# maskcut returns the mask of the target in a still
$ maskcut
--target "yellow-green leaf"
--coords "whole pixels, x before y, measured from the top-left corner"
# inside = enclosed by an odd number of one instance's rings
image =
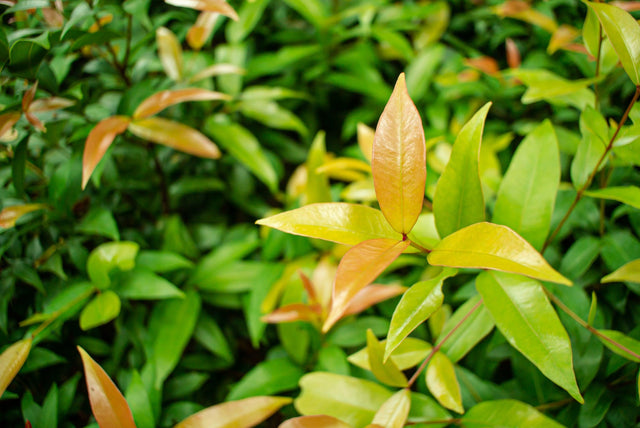
[[[428,262],[433,265],[463,268],[475,268],[488,269],[515,273],[546,281],[554,282],[566,285],[572,285],[571,281],[566,278],[553,269],[539,253],[523,238],[508,227],[485,222],[481,222],[467,227],[458,231],[442,240],[428,256]]]
[[[288,233],[326,240],[347,245],[355,245],[367,240],[382,238],[400,240],[402,236],[391,228],[380,211],[367,206],[345,203],[319,203],[305,206],[269,217],[258,220],[257,224],[274,228]]]
[[[324,163],[326,154],[325,139],[325,135],[324,131],[319,131],[316,135],[310,147],[306,163],[307,175],[307,182],[305,190],[305,204],[329,202],[332,200],[330,191],[329,181],[326,175],[318,172],[318,168]]]
[[[8,386],[18,373],[24,364],[30,351],[32,344],[32,339],[31,337],[23,339],[11,345],[0,354],[0,398]]]
[[[409,245],[409,240],[399,241],[389,239],[373,239],[361,243],[349,249],[342,258],[337,271],[333,291],[333,299],[329,314],[323,326],[323,332],[328,331],[343,315],[351,299],[363,288],[375,280]]]
[[[626,72],[635,85],[640,85],[640,45],[637,40],[640,40],[640,25],[629,13],[618,7],[605,3],[585,2],[596,14],[605,32],[612,44]]]
[[[371,329],[367,329],[367,351],[369,359],[369,365],[374,376],[383,383],[391,386],[400,387],[407,387],[407,380],[405,376],[391,359],[383,363],[384,351],[384,346],[378,340]]]
[[[419,325],[431,316],[442,304],[444,297],[442,290],[442,284],[445,279],[454,275],[458,272],[455,269],[445,268],[435,277],[425,281],[421,281],[415,284],[405,293],[394,311],[390,324],[384,355],[385,362],[396,347]]]
[[[252,427],[260,423],[269,417],[282,407],[290,403],[293,399],[286,397],[258,396],[235,401],[227,402],[212,406],[193,414],[174,426],[174,428],[209,428],[214,426],[217,428],[247,428]]]
[[[422,362],[428,355],[432,348],[431,344],[420,339],[408,337],[391,353],[390,358],[400,370],[406,370],[416,366]],[[367,370],[371,370],[369,359],[368,347],[366,347],[349,356],[348,361],[357,366]],[[383,340],[379,343],[385,344],[387,340]]]
[[[0,115],[0,138],[6,134],[15,124],[19,120],[21,116],[21,112],[11,112],[5,113]]]
[[[161,27],[156,30],[156,41],[158,48],[158,54],[166,74],[171,79],[175,81],[180,81],[183,77],[183,58],[181,46],[174,33],[170,30],[164,27]]]
[[[426,150],[424,132],[420,116],[407,91],[404,74],[400,74],[393,92],[381,116],[376,129],[373,146],[371,165],[376,193],[381,210],[389,223],[398,233],[409,234],[422,210],[426,176]]]
[[[213,31],[220,15],[219,13],[204,11],[198,17],[196,21],[189,29],[186,36],[187,42],[192,49],[197,51],[201,49],[204,45]],[[196,81],[197,79],[190,78],[189,81]]]
[[[461,390],[456,377],[453,363],[441,352],[436,352],[429,363],[426,372],[426,383],[428,388],[431,393],[442,406],[459,413],[464,413],[464,409],[462,405]]]
[[[352,428],[350,425],[334,417],[325,415],[313,415],[311,416],[302,416],[290,419],[280,424],[278,428]]]
[[[123,116],[113,116],[99,122],[90,132],[85,143],[82,166],[82,188],[85,188],[92,173],[97,165],[104,155],[116,136],[124,132],[127,128],[130,122],[130,118]]]
[[[90,254],[87,260],[87,273],[92,282],[100,288],[107,288],[110,284],[109,272],[115,268],[122,270],[131,270],[135,265],[135,259],[139,249],[139,245],[136,242],[125,241],[121,242],[109,242],[102,244],[94,249]]]
[[[373,144],[375,136],[375,131],[368,126],[362,123],[357,123],[357,139],[359,147],[365,159],[371,163],[372,156]]]
[[[84,349],[77,347],[82,359],[89,397],[93,415],[101,428],[136,428],[130,408],[122,394],[103,369],[88,355]]]
[[[491,103],[487,103],[467,122],[459,133],[454,144],[449,161],[437,183],[433,203],[433,209],[437,229],[440,237],[444,237],[468,225],[483,221],[485,219],[484,200],[479,173],[479,156],[484,125]]]
[[[580,403],[584,402],[576,382],[573,366],[571,343],[568,335],[557,314],[549,301],[541,284],[537,281],[520,276],[501,272],[484,272],[476,278],[476,287],[483,299],[484,304],[491,314],[498,328],[510,344],[529,360],[548,378],[564,389]]]
[[[166,3],[176,6],[190,8],[202,11],[215,12],[228,17],[234,20],[238,20],[238,16],[235,10],[228,4],[226,0],[165,0]]]
[[[408,416],[411,405],[411,401],[410,390],[406,388],[398,391],[385,402],[376,413],[372,423],[387,428],[403,428]]]
[[[177,122],[157,117],[151,117],[134,121],[129,124],[128,129],[134,134],[141,138],[176,149],[180,151],[201,157],[215,159],[220,157],[220,152],[217,146],[210,139],[200,132],[192,128]]]
[[[627,263],[613,272],[603,278],[602,278],[601,282],[605,283],[614,282],[622,282],[627,281],[629,282],[640,283],[640,259],[637,259]]]
[[[166,90],[158,92],[147,98],[138,106],[133,115],[134,119],[146,118],[159,112],[170,106],[180,103],[192,101],[227,100],[232,98],[225,94],[200,88],[186,88],[175,90]]]
[[[618,201],[635,208],[640,209],[640,187],[634,186],[621,186],[617,187],[610,187],[584,192],[585,195],[591,197]]]
[[[45,209],[48,207],[44,204],[35,203],[37,204],[28,204],[8,206],[4,208],[0,211],[0,228],[9,228],[14,227],[17,220],[24,215],[37,210]]]
[[[599,335],[597,336],[603,344],[613,352],[629,360],[640,363],[640,341],[632,338],[618,331],[612,330],[598,330]]]
[[[485,401],[478,404],[469,410],[462,418],[462,423],[465,428],[504,428],[508,427],[547,428],[564,428],[564,426],[553,420],[529,405],[515,400],[505,399],[506,400]]]
[[[120,314],[121,302],[117,294],[110,290],[107,290],[94,297],[95,298],[84,307],[80,315],[79,323],[82,330],[87,330],[107,323],[114,319]]]
[[[495,324],[486,307],[482,304],[469,316],[468,315],[471,310],[482,299],[478,294],[474,297],[469,299],[462,305],[455,312],[446,322],[438,337],[441,338],[447,337],[447,340],[443,342],[441,350],[453,363],[457,362],[461,359],[478,343],[493,330]],[[451,333],[453,329],[461,323],[465,317],[464,326]]]

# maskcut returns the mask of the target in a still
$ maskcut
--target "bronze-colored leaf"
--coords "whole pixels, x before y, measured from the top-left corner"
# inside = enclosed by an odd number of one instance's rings
[[[238,20],[238,16],[235,10],[224,0],[165,0],[166,3],[176,6],[190,8],[202,11],[216,12],[237,21]]]
[[[130,118],[123,116],[113,116],[99,122],[91,131],[88,136],[86,141],[83,155],[82,188],[84,189],[89,179],[95,168],[104,155],[116,136],[124,132],[129,124]]]
[[[359,313],[378,303],[399,295],[404,293],[408,288],[400,285],[387,285],[371,284],[361,290],[351,299],[344,312],[343,317],[346,316]]]
[[[165,90],[154,94],[144,100],[134,112],[133,117],[135,119],[145,118],[153,115],[163,110],[168,107],[179,103],[193,101],[228,100],[232,97],[222,93],[199,88],[186,88],[175,90]]]

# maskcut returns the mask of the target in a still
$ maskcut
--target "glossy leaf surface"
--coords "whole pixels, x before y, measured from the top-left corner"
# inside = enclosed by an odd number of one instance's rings
[[[0,356],[0,398],[8,386],[18,373],[24,364],[30,352],[32,344],[32,339],[30,338],[23,339],[13,344],[4,350]]]
[[[384,353],[384,346],[378,340],[371,329],[367,330],[367,352],[369,360],[369,366],[375,377],[383,383],[391,386],[400,387],[407,387],[407,380],[404,375],[392,360],[383,361]]]
[[[622,186],[618,187],[611,187],[584,192],[585,195],[591,197],[618,201],[635,208],[640,209],[640,187],[634,186]]]
[[[175,90],[166,90],[158,92],[147,98],[137,107],[133,115],[134,119],[146,118],[159,112],[170,106],[184,102],[195,101],[229,100],[231,96],[214,91],[198,88],[187,88]]]
[[[393,229],[402,234],[408,234],[414,226],[422,209],[426,176],[426,150],[424,133],[420,116],[407,91],[404,74],[400,74],[393,92],[379,120],[376,130],[373,144],[371,166],[377,198],[382,212]]]
[[[385,402],[376,413],[372,423],[387,428],[403,428],[408,416],[411,404],[410,390],[405,388],[398,391]]]
[[[220,152],[217,146],[210,139],[200,132],[192,128],[177,122],[158,117],[152,117],[150,118],[140,119],[130,123],[128,127],[129,131],[141,138],[149,141],[167,146],[186,153],[201,157],[215,159],[220,157]]]
[[[122,394],[106,373],[82,348],[77,347],[82,359],[89,397],[93,414],[96,420],[101,428],[135,428],[136,426],[130,409]]]
[[[449,336],[449,334],[463,319],[481,299],[479,295],[471,298],[456,310],[456,311],[446,322],[438,337],[441,338],[447,337],[447,340],[442,344],[441,351],[448,356],[451,361],[455,363],[464,357],[470,350],[493,330],[495,324],[489,312],[483,304],[470,315],[465,321],[463,326],[459,328]]]
[[[289,419],[280,424],[277,428],[352,428],[352,426],[332,416],[320,415],[313,415],[311,416],[302,416]]]
[[[407,288],[399,285],[383,285],[371,284],[358,292],[350,301],[345,309],[344,316],[360,313],[361,312],[376,304],[401,294],[407,290]]]
[[[375,414],[384,402],[391,397],[392,393],[385,388],[376,383],[358,378],[323,372],[316,372],[304,375],[300,382],[301,394],[294,402],[296,410],[303,415],[315,415],[322,414],[335,417],[355,427],[361,427],[371,422]]]
[[[505,400],[487,401],[480,403],[469,410],[462,418],[462,423],[465,428],[516,428],[520,427],[541,428],[563,428],[563,426],[543,414],[530,405],[515,400],[507,399]]]
[[[489,102],[479,110],[464,126],[456,138],[449,161],[438,182],[433,201],[433,209],[436,225],[439,235],[443,238],[464,227],[485,220],[484,201],[479,173],[479,156],[484,124],[491,104]]]
[[[288,233],[326,240],[347,245],[355,245],[367,240],[382,238],[400,240],[402,236],[392,229],[380,211],[363,205],[343,203],[319,203],[305,206],[269,217],[258,220],[257,224],[274,228]]]
[[[483,298],[484,303],[494,319],[498,328],[510,344],[534,364],[544,375],[567,391],[574,398],[582,404],[583,400],[577,385],[573,367],[571,344],[568,334],[546,296],[542,285],[537,281],[516,275],[499,272],[483,272],[476,280],[476,287]]]
[[[414,367],[423,361],[432,349],[431,344],[420,339],[408,337],[397,346],[391,354],[390,358],[400,370],[405,370]],[[359,351],[349,356],[348,361],[357,366],[371,371],[368,348],[365,347]],[[387,340],[382,340],[380,344],[385,344]]]
[[[571,281],[561,275],[550,266],[546,261],[529,243],[508,227],[485,222],[481,222],[464,228],[442,240],[427,257],[431,265],[465,268],[481,268],[516,273],[545,281],[555,282],[566,285],[571,285]]]
[[[396,347],[419,325],[431,316],[442,304],[444,297],[442,290],[443,281],[447,278],[453,276],[458,272],[454,269],[446,268],[435,277],[425,281],[421,281],[413,285],[404,294],[394,311],[391,321],[384,354],[385,361]]]
[[[613,330],[597,330],[603,335],[607,337],[605,338],[598,336],[598,337],[603,344],[613,352],[629,360],[640,363],[640,341],[630,337],[621,332]],[[614,343],[621,345],[624,349]],[[627,351],[633,352],[631,354]]]
[[[85,143],[82,166],[82,188],[85,188],[92,173],[97,165],[104,155],[116,136],[124,132],[129,125],[130,119],[124,116],[113,116],[99,122],[90,132]]]
[[[124,242],[110,242],[100,245],[92,251],[87,260],[87,273],[92,282],[100,288],[105,288],[109,286],[111,282],[109,276],[109,272],[113,269],[117,268],[121,270],[131,270],[135,265],[135,261],[139,246],[136,242],[122,241]]]
[[[106,290],[99,294],[90,302],[84,307],[79,320],[80,326],[84,331],[107,323],[114,319],[119,315],[121,307],[121,301],[117,294],[110,290]]]
[[[259,396],[236,401],[231,401],[213,406],[200,411],[190,416],[173,427],[176,428],[209,428],[213,426],[217,428],[249,428],[255,426],[269,417],[282,407],[290,403],[293,399],[286,397],[277,397]]]
[[[390,239],[376,239],[363,242],[351,248],[343,257],[338,267],[333,290],[333,298],[329,314],[323,326],[323,332],[328,331],[343,315],[351,299],[362,289],[374,281],[409,245],[409,240],[397,241]]]
[[[614,282],[618,282],[627,281],[636,283],[640,283],[640,259],[637,259],[627,263],[613,272],[603,278],[602,278],[601,282],[605,283]]]
[[[535,248],[539,250],[543,245],[548,233],[551,222],[551,218],[560,181],[560,162],[557,138],[553,127],[550,121],[546,120],[529,134],[519,145],[512,159],[508,169],[501,183],[494,209],[493,222],[508,226],[524,238]]]
[[[454,367],[451,361],[442,352],[436,352],[429,363],[426,372],[426,383],[429,390],[441,405],[458,413],[464,413],[460,388],[455,373]]]
[[[24,204],[22,205],[15,205],[4,207],[0,212],[0,228],[9,228],[14,227],[17,220],[24,215],[37,210],[45,209],[48,207],[44,204]]]
[[[235,20],[237,20],[238,16],[235,10],[224,0],[165,0],[166,3],[176,6],[190,8],[202,11],[214,12],[219,13]]]

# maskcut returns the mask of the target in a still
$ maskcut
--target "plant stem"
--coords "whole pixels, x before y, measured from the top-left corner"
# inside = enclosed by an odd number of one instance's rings
[[[419,250],[424,253],[429,253],[432,251],[410,240],[410,246],[411,246]]]
[[[436,346],[434,346],[423,362],[413,375],[409,381],[408,380],[407,388],[410,388],[414,384],[421,373],[426,367],[435,354],[435,353],[439,351],[444,344],[465,322],[482,304],[482,300],[481,298],[469,311]]]
[[[601,54],[602,48],[603,36],[603,32],[602,25],[599,25],[598,49],[596,56],[596,63],[595,78],[597,79],[600,73]],[[597,81],[598,80],[594,81],[595,105],[595,109],[598,110],[599,108],[599,90]]]
[[[613,147],[613,145],[622,127],[627,119],[631,109],[634,105],[640,96],[640,85],[637,85],[634,95],[608,144],[585,183],[581,186],[567,212],[545,242],[542,248],[541,253],[545,251],[548,246],[555,238],[575,208],[577,204],[581,199],[584,193],[591,185],[600,167]]]

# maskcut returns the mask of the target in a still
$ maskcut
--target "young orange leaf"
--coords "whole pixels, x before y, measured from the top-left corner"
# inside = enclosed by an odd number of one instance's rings
[[[29,108],[35,96],[36,90],[37,92],[38,83],[36,80],[36,83],[29,89],[24,93],[22,100],[22,108],[23,112],[25,112],[29,111]]]
[[[166,3],[176,6],[190,8],[202,11],[216,12],[226,16],[234,20],[238,21],[238,16],[235,10],[224,0],[165,0]]]
[[[178,81],[182,80],[183,74],[183,62],[182,49],[179,42],[173,32],[164,27],[161,27],[156,30],[156,41],[158,48],[158,55],[162,63],[164,69],[168,77],[174,81]]]
[[[136,428],[131,411],[125,399],[122,394],[103,369],[88,354],[83,348],[77,347],[83,363],[90,403],[94,417],[101,428]]]
[[[375,189],[381,210],[392,228],[401,234],[408,234],[416,222],[422,208],[425,188],[426,172],[426,150],[424,132],[420,116],[408,93],[404,74],[400,74],[393,92],[379,120],[374,139],[372,154],[372,169]]]
[[[39,119],[29,111],[26,111],[25,114],[26,119],[37,129],[42,132],[46,132],[46,128],[40,119]]]
[[[343,315],[353,297],[362,289],[378,277],[409,245],[409,240],[399,241],[388,239],[376,239],[363,242],[349,249],[340,262],[336,275],[333,291],[333,299],[330,312],[323,326],[323,332],[328,331]]]
[[[21,116],[21,112],[11,112],[0,115],[0,138],[6,134],[15,124]]]
[[[507,62],[510,68],[519,68],[521,63],[521,57],[520,52],[515,42],[510,38],[506,38],[506,52]]]
[[[188,30],[186,37],[187,42],[193,50],[200,50],[211,34],[219,15],[218,13],[205,11],[200,14],[197,19],[195,24]]]
[[[15,205],[6,207],[0,211],[0,228],[7,228],[14,227],[17,220],[24,215],[30,212],[47,208],[46,204],[26,204],[22,205]]]
[[[311,416],[302,416],[290,419],[280,424],[278,428],[352,428],[352,426],[334,417],[325,415],[313,415]]]
[[[142,119],[130,123],[128,129],[134,134],[141,138],[176,149],[177,150],[197,156],[208,158],[215,159],[220,157],[220,152],[217,146],[210,139],[200,132],[192,128],[177,122],[157,117]]]
[[[267,323],[280,323],[298,321],[302,321],[315,322],[319,320],[319,317],[322,311],[322,307],[318,304],[308,305],[301,303],[292,303],[281,307],[270,313],[261,317],[261,321]]]
[[[255,426],[266,419],[282,407],[290,403],[293,399],[286,397],[257,396],[240,400],[227,402],[207,408],[188,417],[181,422],[174,426],[174,428],[208,428],[212,427],[221,428],[247,428]]]
[[[357,123],[357,138],[359,147],[363,155],[369,163],[371,163],[373,143],[375,136],[375,131],[371,128],[363,123]]]
[[[15,377],[24,364],[31,348],[32,340],[29,336],[29,338],[20,340],[7,348],[0,356],[0,398],[8,386]]]
[[[130,118],[123,116],[113,116],[101,121],[92,129],[87,138],[85,145],[83,156],[82,187],[84,189],[92,173],[97,165],[104,155],[116,136],[124,132],[129,124]]]
[[[228,100],[232,97],[222,93],[199,88],[186,88],[177,90],[165,90],[154,94],[143,101],[134,112],[133,117],[135,119],[145,118],[153,115],[163,110],[168,107],[179,103],[193,101]]]
[[[376,304],[401,294],[407,290],[407,287],[396,285],[384,285],[372,284],[362,289],[351,299],[346,308],[343,316],[346,316],[359,313]]]

